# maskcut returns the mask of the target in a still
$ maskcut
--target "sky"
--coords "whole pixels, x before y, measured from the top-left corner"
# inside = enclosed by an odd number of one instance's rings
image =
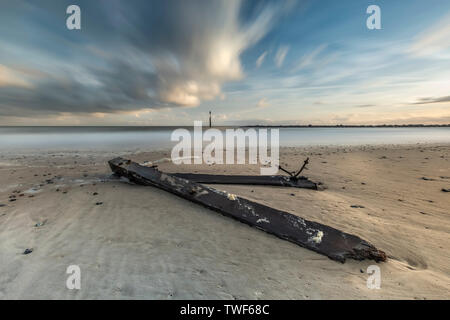
[[[139,126],[192,125],[195,120],[207,121],[211,109],[215,125],[286,124],[290,125],[357,124],[450,124],[450,0],[349,1],[317,0],[214,1],[196,0],[185,1],[53,0],[0,0],[0,125],[135,125]],[[81,30],[69,30],[66,25],[67,7],[74,4],[81,8]],[[381,12],[381,29],[369,30],[366,25],[369,5],[378,5]]]

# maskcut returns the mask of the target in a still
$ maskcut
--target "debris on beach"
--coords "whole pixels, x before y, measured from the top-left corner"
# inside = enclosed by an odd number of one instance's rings
[[[364,206],[360,205],[352,205],[349,207],[356,208],[366,208]]]
[[[138,184],[156,187],[198,204],[244,223],[311,250],[343,263],[348,258],[359,260],[369,259],[377,261],[386,261],[386,254],[376,248],[371,244],[355,235],[349,234],[320,223],[306,220],[296,215],[283,211],[252,201],[203,185],[189,179],[181,178],[174,174],[164,173],[153,167],[143,166],[131,161],[119,157],[109,161],[110,168],[116,175],[127,178],[131,181]]]
[[[186,173],[173,173],[174,176],[192,181],[197,183],[214,184],[229,184],[252,185],[281,186],[285,187],[308,188],[306,189],[320,190],[319,183],[316,183],[303,176],[299,176],[309,162],[309,158],[307,158],[300,169],[296,172],[291,172],[279,166],[280,170],[288,174],[288,176],[278,175],[269,176],[241,175],[220,175],[208,174]]]
[[[207,174],[185,173],[173,173],[174,176],[192,181],[197,183],[214,184],[229,184],[252,185],[280,186],[285,187],[307,188],[308,189],[318,190],[318,184],[309,180],[307,177],[297,177],[277,175],[275,176],[260,176],[238,175],[221,175]]]
[[[25,255],[29,254],[33,252],[33,248],[28,248],[22,253]]]
[[[450,192],[450,188],[442,188],[441,191],[444,192]]]
[[[36,223],[35,226],[35,227],[39,227],[44,226],[47,222],[47,220],[44,220],[44,221]]]

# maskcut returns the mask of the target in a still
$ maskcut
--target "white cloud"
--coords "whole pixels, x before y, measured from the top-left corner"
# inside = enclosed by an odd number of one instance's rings
[[[268,100],[265,98],[263,98],[259,100],[257,104],[257,107],[260,108],[264,108],[269,106]]]
[[[15,87],[32,88],[32,84],[25,78],[23,72],[22,74],[16,70],[10,68],[6,66],[0,64],[0,87]]]
[[[256,67],[259,68],[262,64],[263,63],[268,52],[266,51],[264,52],[257,58],[256,63]]]
[[[326,44],[322,44],[311,52],[302,56],[302,58],[298,61],[297,66],[292,70],[294,71],[298,71],[305,68],[312,66],[316,61],[317,56],[328,46]]]
[[[223,1],[220,9],[211,13],[216,15],[211,26],[200,25],[203,31],[201,36],[194,36],[191,45],[191,50],[184,52],[182,57],[176,54],[178,58],[177,70],[162,70],[156,65],[159,74],[170,81],[163,85],[160,97],[161,101],[184,106],[195,106],[203,101],[222,97],[221,88],[224,82],[242,79],[244,75],[240,59],[241,53],[259,41],[271,28],[282,6],[277,7],[269,6],[265,7],[254,20],[248,22],[242,27],[239,17],[241,1]],[[264,60],[264,53],[260,61]],[[217,24],[216,21],[223,21]]]
[[[436,55],[442,53],[450,48],[450,14],[449,14],[435,24],[427,30],[420,34],[412,45],[409,52],[415,56],[423,56]],[[450,57],[448,54],[447,58]]]
[[[277,67],[281,67],[289,50],[289,46],[280,46],[275,56],[275,58],[274,60]]]

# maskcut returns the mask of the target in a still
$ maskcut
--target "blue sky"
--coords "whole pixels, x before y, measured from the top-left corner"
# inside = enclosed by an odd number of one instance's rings
[[[206,120],[208,111],[212,109],[215,124],[371,124],[394,123],[450,123],[450,2],[445,0],[351,1],[298,0],[274,1],[91,1],[18,1],[2,1],[0,17],[0,125],[190,125],[195,120]],[[67,30],[66,25],[66,7],[76,3],[81,9],[81,30]],[[366,7],[374,4],[381,8],[381,30],[369,30],[366,26]]]

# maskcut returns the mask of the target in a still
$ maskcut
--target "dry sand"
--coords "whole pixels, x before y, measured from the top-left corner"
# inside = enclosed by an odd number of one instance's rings
[[[307,155],[312,160],[305,174],[313,180],[323,182],[328,189],[321,191],[275,187],[231,186],[215,186],[221,189],[358,235],[389,254],[389,262],[377,264],[381,269],[381,289],[368,289],[366,268],[374,262],[349,260],[342,264],[233,220],[155,188],[135,185],[111,177],[106,161],[118,154],[95,152],[41,152],[37,154],[1,153],[0,158],[0,204],[5,204],[0,209],[0,299],[312,299],[450,299],[450,193],[442,192],[441,188],[450,188],[450,145],[405,145],[388,146],[285,148],[280,151],[281,163],[295,170]],[[177,166],[163,161],[160,165],[161,170],[219,173],[259,173],[259,166],[229,166],[217,165]],[[81,290],[66,289],[66,267],[77,264],[81,269]],[[129,158],[141,162],[169,157],[169,151],[127,154]],[[34,248],[32,253],[23,255],[26,248]],[[16,201],[9,201],[9,196],[15,196]],[[354,204],[364,208],[351,208]]]

